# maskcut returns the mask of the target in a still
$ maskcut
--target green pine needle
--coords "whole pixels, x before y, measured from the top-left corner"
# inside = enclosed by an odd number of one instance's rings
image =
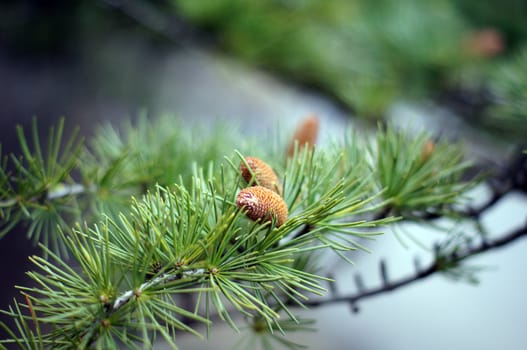
[[[237,193],[247,185],[240,174],[239,165],[252,152],[250,148],[226,151],[227,144],[221,132],[209,142],[216,151],[205,151],[182,131],[169,129],[170,118],[150,122],[142,118],[136,126],[125,127],[123,132],[108,128],[101,132],[82,162],[72,163],[71,155],[63,157],[67,166],[55,160],[47,166],[39,148],[33,156],[26,142],[24,153],[28,161],[12,156],[20,183],[30,183],[39,179],[52,179],[53,190],[45,193],[45,204],[32,195],[46,187],[26,188],[18,194],[5,168],[0,173],[2,219],[30,220],[30,234],[44,242],[41,246],[45,257],[31,257],[36,269],[27,274],[35,283],[35,287],[19,287],[27,296],[27,304],[17,304],[7,313],[20,320],[17,332],[11,332],[11,342],[49,344],[57,348],[79,347],[104,348],[152,348],[159,337],[176,349],[178,334],[183,331],[202,336],[187,320],[210,327],[215,314],[236,330],[235,313],[262,323],[270,337],[264,337],[266,346],[277,343],[293,348],[301,347],[275,333],[303,329],[292,307],[303,307],[311,297],[327,294],[324,286],[330,279],[317,274],[316,263],[321,253],[330,250],[351,264],[351,253],[358,249],[369,251],[366,242],[379,236],[383,227],[400,219],[378,214],[390,210],[408,219],[419,210],[444,210],[444,204],[452,204],[475,182],[465,183],[459,180],[466,166],[457,148],[437,144],[432,153],[423,158],[424,135],[413,139],[392,130],[378,132],[375,145],[365,146],[356,134],[348,133],[343,143],[332,143],[326,148],[298,149],[290,159],[278,153],[269,161],[283,185],[283,198],[289,209],[288,219],[277,228],[276,221],[251,221],[236,204]],[[31,310],[31,321],[51,329],[46,333],[31,333],[18,316],[17,305]],[[162,166],[173,171],[168,178],[151,167],[163,157],[166,149],[168,157]],[[66,185],[75,166],[79,166],[82,182]],[[184,306],[179,303],[181,294],[195,295],[194,304]],[[70,219],[83,212],[85,224],[71,225]],[[50,159],[57,159],[57,139],[49,149]],[[180,157],[170,158],[171,146],[181,150]],[[139,137],[150,137],[148,144],[134,143]]]

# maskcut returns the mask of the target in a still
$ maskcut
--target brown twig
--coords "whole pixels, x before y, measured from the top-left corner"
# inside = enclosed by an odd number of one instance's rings
[[[395,290],[446,270],[443,266],[448,265],[457,264],[462,261],[474,256],[509,244],[527,235],[527,224],[499,238],[492,240],[482,240],[480,244],[474,247],[469,247],[460,252],[437,256],[429,266],[423,269],[418,269],[416,273],[410,276],[404,277],[394,281],[389,281],[386,275],[386,267],[381,262],[381,271],[384,277],[382,285],[374,288],[365,289],[361,283],[357,283],[359,292],[354,294],[337,296],[322,300],[316,300],[305,302],[304,305],[311,307],[316,307],[343,302],[351,304],[354,311],[358,311],[356,305],[357,301]]]

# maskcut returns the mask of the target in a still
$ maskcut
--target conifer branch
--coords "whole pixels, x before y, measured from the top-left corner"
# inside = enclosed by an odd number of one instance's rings
[[[316,274],[309,262],[319,252],[330,249],[345,261],[351,261],[346,252],[359,249],[368,250],[358,239],[374,239],[384,227],[398,220],[393,217],[371,219],[372,215],[389,206],[403,212],[418,212],[447,203],[455,204],[458,197],[477,182],[460,180],[467,167],[457,147],[444,144],[427,145],[425,134],[413,137],[388,129],[379,131],[374,145],[364,146],[358,136],[350,133],[342,144],[330,144],[326,149],[315,147],[311,139],[300,146],[297,140],[292,155],[286,156],[284,150],[264,160],[253,156],[253,151],[246,148],[220,163],[218,157],[228,146],[220,133],[214,135],[209,146],[196,143],[194,138],[185,133],[175,134],[172,120],[151,124],[144,119],[121,135],[111,127],[97,134],[78,167],[82,181],[58,186],[46,194],[46,200],[59,202],[69,196],[85,197],[98,206],[91,221],[69,230],[65,224],[56,234],[79,267],[74,268],[52,249],[43,247],[50,260],[39,257],[30,258],[39,271],[28,274],[39,286],[32,288],[20,287],[32,305],[18,304],[6,313],[16,318],[24,317],[18,307],[31,308],[39,324],[49,324],[54,330],[41,336],[43,342],[64,348],[70,346],[115,348],[118,338],[130,347],[136,342],[151,348],[151,334],[160,335],[174,347],[173,335],[176,329],[196,333],[189,325],[195,322],[210,325],[211,316],[216,315],[237,330],[230,313],[235,311],[263,324],[268,331],[290,329],[289,323],[278,319],[280,311],[286,314],[289,321],[297,322],[289,303],[299,306],[310,305],[306,293],[323,296],[326,292],[322,283],[328,279]],[[197,295],[195,305],[183,309],[172,296],[180,293]],[[19,339],[25,340],[33,335],[23,328]],[[386,265],[382,265],[384,280],[389,283]],[[195,167],[185,173],[185,168],[192,159]],[[115,200],[124,200],[118,207],[111,206]],[[125,342],[122,334],[132,334]],[[90,192],[94,196],[81,196]]]

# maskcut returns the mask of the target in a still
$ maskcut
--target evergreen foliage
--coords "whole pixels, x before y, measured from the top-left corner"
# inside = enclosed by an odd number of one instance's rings
[[[231,137],[221,128],[199,133],[166,116],[156,119],[140,118],[135,125],[129,124],[118,130],[108,126],[99,130],[87,146],[73,136],[61,149],[63,122],[50,136],[48,157],[42,155],[38,138],[33,136],[33,148],[29,147],[24,132],[19,132],[24,159],[11,155],[2,168],[2,222],[5,235],[12,227],[11,218],[30,224],[30,234],[49,240],[41,244],[43,255],[30,257],[36,268],[27,275],[37,284],[33,287],[18,287],[25,298],[2,312],[13,317],[18,327],[13,330],[6,327],[12,338],[2,340],[0,345],[16,344],[20,349],[119,348],[152,348],[159,337],[176,349],[180,331],[201,335],[194,324],[211,327],[216,315],[237,330],[233,312],[244,315],[263,345],[275,341],[296,349],[299,345],[277,335],[304,329],[309,322],[295,316],[295,307],[303,307],[315,295],[324,295],[331,280],[317,272],[315,261],[322,252],[330,250],[351,263],[350,251],[368,249],[364,242],[377,236],[396,220],[413,218],[417,212],[437,208],[442,212],[458,201],[477,181],[463,182],[461,176],[467,167],[459,146],[438,142],[431,148],[427,145],[428,135],[411,136],[389,128],[378,128],[375,144],[351,131],[343,141],[315,147],[296,144],[293,156],[287,157],[287,142],[262,150],[261,142],[232,131]],[[274,220],[251,220],[236,202],[236,196],[244,188],[257,184],[242,173],[240,168],[252,154],[263,157],[281,181],[284,201],[289,211],[287,219],[281,226]],[[39,225],[41,201],[55,214]],[[192,308],[182,307],[178,295],[192,295]],[[16,177],[9,170],[14,165]],[[36,123],[32,134],[37,135]]]
[[[136,125],[128,124],[117,130],[109,124],[99,128],[98,133],[86,144],[74,134],[67,140],[62,139],[64,121],[60,122],[56,131],[50,130],[47,145],[42,145],[39,139],[35,119],[31,132],[31,144],[21,127],[17,128],[23,156],[7,155],[3,157],[3,166],[0,170],[1,198],[2,236],[23,220],[31,222],[28,232],[28,236],[49,246],[55,251],[64,250],[61,242],[54,234],[57,223],[63,229],[69,228],[72,222],[85,220],[94,221],[103,213],[115,217],[122,211],[129,211],[130,196],[141,194],[156,184],[171,185],[181,176],[188,181],[192,170],[192,162],[203,164],[221,159],[226,152],[227,131],[219,127],[215,131],[215,137],[207,138],[207,130],[187,129],[182,122],[168,117],[161,117],[152,123],[146,117],[138,118]],[[47,149],[47,154],[43,153],[42,148]]]
[[[492,96],[494,102],[482,119],[482,124],[489,129],[499,133],[503,136],[514,137],[523,142],[526,134],[527,136],[527,108],[525,96],[527,89],[527,46],[525,46],[509,60],[499,63],[491,73],[490,86],[489,86]]]

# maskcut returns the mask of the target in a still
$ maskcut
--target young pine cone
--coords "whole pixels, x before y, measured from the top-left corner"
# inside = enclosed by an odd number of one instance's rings
[[[300,150],[306,146],[312,148],[315,144],[318,136],[319,126],[319,121],[316,115],[313,115],[306,118],[300,122],[289,145],[287,155],[291,158],[294,154],[295,146],[295,142],[298,142],[298,149]]]
[[[246,210],[246,214],[250,219],[255,221],[258,220],[269,221],[276,220],[276,227],[280,226],[287,220],[288,212],[287,206],[283,199],[276,193],[262,186],[253,186],[241,190],[237,197],[237,206],[242,209]]]
[[[245,160],[241,162],[240,167],[240,171],[242,176],[249,185],[258,185],[264,187],[273,191],[281,195],[282,193],[282,187],[277,176],[271,167],[266,163],[260,159],[255,157],[246,157]],[[252,178],[252,174],[254,174],[255,178]]]
[[[429,140],[427,140],[424,144],[422,148],[421,157],[421,161],[424,162],[428,161],[435,149],[435,144],[433,141]]]

